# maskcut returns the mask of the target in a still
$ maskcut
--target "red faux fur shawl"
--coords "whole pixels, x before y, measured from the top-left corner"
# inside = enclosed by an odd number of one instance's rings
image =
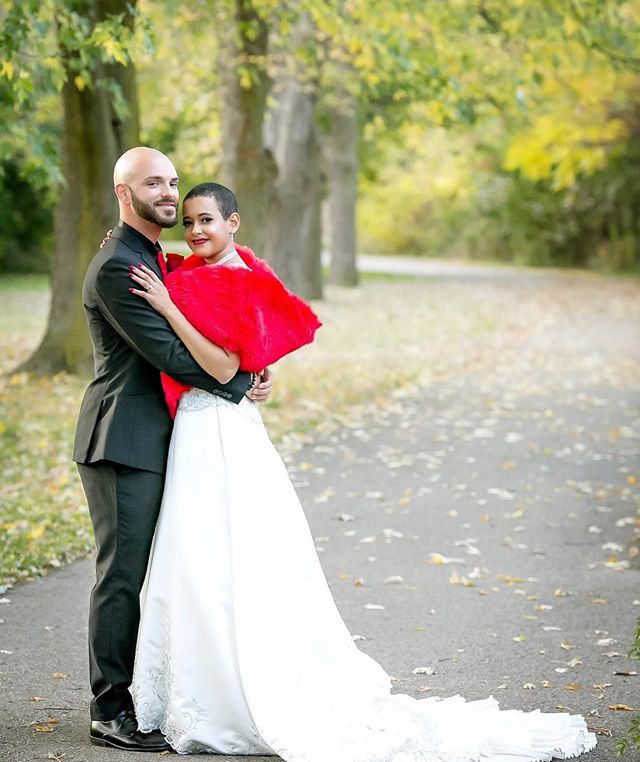
[[[304,301],[287,290],[266,262],[257,258],[251,249],[236,245],[238,253],[249,269],[220,265],[207,265],[201,257],[191,255],[165,277],[165,284],[175,304],[197,330],[214,343],[240,356],[240,368],[246,371],[259,372],[285,355],[312,341],[316,330],[321,324],[316,315]],[[181,395],[190,388],[163,373],[161,378],[169,410],[174,418]],[[169,254],[168,262],[170,270],[175,263]]]

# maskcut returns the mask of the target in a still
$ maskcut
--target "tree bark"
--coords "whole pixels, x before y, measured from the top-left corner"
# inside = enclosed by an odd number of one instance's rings
[[[331,283],[346,286],[356,286],[358,282],[357,262],[356,212],[358,163],[357,141],[358,137],[358,128],[356,102],[354,97],[344,91],[341,98],[329,107],[325,106],[326,126],[322,133],[322,153],[324,174],[327,180],[327,198],[329,231],[328,239],[330,248],[330,270],[329,279]]]
[[[221,60],[222,89],[224,106],[222,113],[222,157],[221,178],[234,192],[238,199],[242,221],[238,239],[256,250],[259,256],[263,255],[266,243],[266,225],[268,202],[276,172],[275,162],[263,139],[264,123],[271,80],[267,71],[267,60],[269,40],[269,27],[267,22],[255,9],[251,0],[236,0],[234,6],[235,38],[224,44]],[[241,66],[244,74],[241,78]]]
[[[79,91],[74,81],[73,67],[68,66],[69,77],[62,90],[63,130],[61,163],[64,181],[59,193],[55,212],[54,229],[55,240],[51,278],[52,297],[47,328],[42,343],[21,369],[42,373],[65,371],[74,373],[91,371],[92,359],[81,295],[85,270],[96,251],[104,232],[115,224],[118,214],[112,179],[113,167],[119,155],[138,142],[138,112],[134,69],[130,67],[98,64],[93,70],[94,84]],[[107,0],[99,3],[86,2],[86,13],[98,20],[112,13],[127,12],[128,0]],[[119,83],[130,111],[125,117],[116,113],[108,92],[100,83],[108,78]],[[69,63],[73,54],[62,51]]]
[[[273,152],[278,172],[272,192],[268,221],[266,257],[289,288],[304,298],[322,298],[321,243],[321,183],[320,154],[316,123],[317,81],[304,81],[300,73],[293,72],[283,79],[280,97],[273,122]],[[294,41],[294,47],[312,40],[313,26],[306,15],[299,22]]]

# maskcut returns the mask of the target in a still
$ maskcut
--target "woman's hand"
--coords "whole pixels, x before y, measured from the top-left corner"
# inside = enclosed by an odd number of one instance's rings
[[[152,270],[141,262],[138,267],[134,266],[130,266],[130,277],[143,288],[142,290],[134,288],[128,289],[134,294],[143,298],[157,311],[165,317],[168,317],[176,308],[164,284]]]
[[[106,233],[100,245],[100,249],[102,249],[108,242],[111,238],[112,237],[113,229],[109,229]]]

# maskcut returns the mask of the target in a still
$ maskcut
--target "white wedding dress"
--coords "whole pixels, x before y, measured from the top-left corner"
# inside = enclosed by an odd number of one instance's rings
[[[390,678],[378,663],[357,649],[335,605],[319,562],[306,519],[283,463],[269,439],[257,407],[246,398],[237,405],[195,388],[182,397],[172,438],[164,496],[142,600],[142,612],[132,693],[139,724],[144,731],[160,728],[176,751],[183,753],[207,752],[236,755],[277,754],[288,762],[526,762],[572,758],[595,747],[596,740],[580,716],[500,710],[494,698],[466,703],[461,697],[416,699],[390,693]]]

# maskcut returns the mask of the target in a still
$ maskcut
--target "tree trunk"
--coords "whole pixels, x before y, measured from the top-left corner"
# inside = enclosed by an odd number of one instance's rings
[[[119,83],[130,112],[125,118],[116,113],[107,90],[98,84],[80,90],[75,86],[73,68],[68,66],[69,76],[62,90],[63,116],[63,133],[61,159],[64,181],[59,193],[54,220],[55,243],[51,279],[52,297],[47,329],[41,344],[21,369],[40,373],[71,372],[87,372],[93,367],[81,295],[82,284],[87,265],[93,257],[106,230],[113,226],[118,214],[112,179],[113,167],[119,155],[138,142],[138,114],[134,70],[130,67],[96,65],[93,71],[94,82],[107,77]],[[97,20],[108,14],[127,11],[128,0],[110,0],[100,3],[87,3],[87,15],[95,8]],[[68,61],[72,54],[64,51]]]
[[[272,193],[268,222],[266,256],[284,282],[295,292],[306,299],[322,297],[321,247],[321,186],[320,155],[316,124],[317,83],[304,80],[294,72],[283,79],[281,93],[273,124],[273,151],[278,173]],[[312,39],[313,26],[306,15],[299,23],[294,42],[296,47]]]
[[[251,0],[236,0],[234,9],[236,34],[226,46],[221,57],[223,107],[222,114],[222,181],[232,189],[238,198],[242,222],[238,240],[254,248],[259,256],[263,256],[266,243],[266,224],[269,198],[276,172],[274,160],[263,139],[263,132],[267,100],[271,84],[266,68],[269,38],[269,25],[256,11]],[[224,39],[229,37],[225,28]]]
[[[357,143],[358,131],[356,103],[355,99],[345,91],[342,98],[331,107],[325,107],[326,127],[322,134],[322,149],[324,173],[327,180],[330,259],[330,272],[329,279],[331,283],[346,286],[357,286],[358,276],[356,261],[357,248],[356,239],[356,210],[358,163]]]

